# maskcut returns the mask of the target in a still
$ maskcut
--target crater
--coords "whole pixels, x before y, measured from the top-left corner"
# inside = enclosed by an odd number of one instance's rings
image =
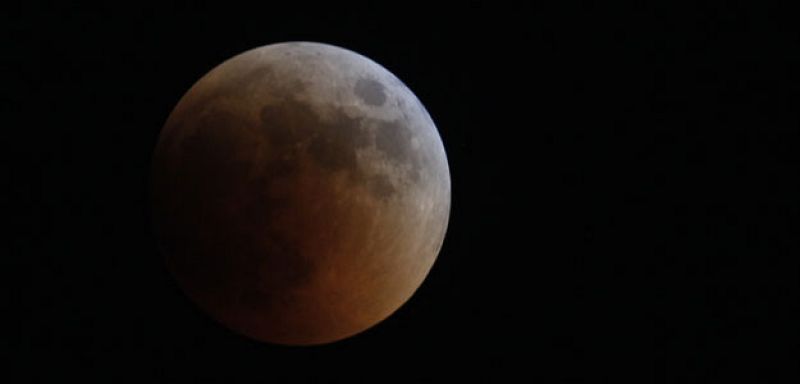
[[[369,190],[377,197],[382,199],[387,200],[393,196],[397,191],[395,187],[391,182],[389,178],[386,175],[378,174],[369,178],[368,183]]]
[[[336,109],[334,113],[333,122],[325,122],[317,119],[318,129],[311,141],[308,148],[309,155],[322,167],[334,171],[343,170],[353,172],[360,172],[356,150],[369,144],[369,138],[367,133],[361,126],[361,119],[349,117],[342,110]]]
[[[260,111],[261,128],[272,148],[266,178],[273,181],[290,177],[298,170],[290,166],[300,160],[297,156],[306,156],[317,166],[329,172],[343,172],[352,183],[364,186],[376,199],[387,200],[398,193],[397,186],[388,175],[374,173],[369,164],[362,164],[358,156],[358,150],[373,146],[403,177],[414,183],[419,181],[424,161],[422,154],[412,147],[413,132],[405,120],[385,121],[347,115],[343,109],[337,108],[330,110],[326,118],[322,117],[317,107],[290,97],[277,103],[263,106]],[[374,137],[366,127],[375,125]]]
[[[361,128],[361,119],[349,117],[342,110],[333,110],[333,121],[326,121],[322,119],[314,108],[305,103],[292,99],[287,99],[278,104],[263,106],[260,112],[260,117],[263,129],[274,150],[282,153],[291,155],[300,148],[304,148],[308,155],[320,166],[331,171],[346,170],[357,170],[356,148],[368,145],[368,136],[366,131]]]
[[[275,149],[280,150],[286,150],[294,147],[294,144],[308,140],[315,132],[315,127],[318,123],[313,110],[303,103],[291,99],[287,99],[276,105],[266,105],[261,108],[259,116],[263,127],[263,131]]]
[[[377,106],[383,105],[386,101],[386,97],[385,88],[382,83],[372,79],[364,78],[360,78],[356,83],[354,91],[357,96],[368,105]]]
[[[413,135],[409,127],[399,121],[386,121],[380,123],[376,132],[375,141],[376,148],[387,156],[391,160],[398,164],[411,164],[410,175],[412,180],[417,181],[419,177],[419,173],[422,163],[419,153],[411,148],[411,140]]]

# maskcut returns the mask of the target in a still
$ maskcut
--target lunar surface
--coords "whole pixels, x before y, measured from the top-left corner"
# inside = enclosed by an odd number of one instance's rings
[[[433,120],[415,95],[391,73],[370,59],[348,50],[324,44],[299,42],[269,45],[248,51],[223,62],[195,83],[174,108],[162,130],[154,153],[151,191],[154,228],[168,268],[187,296],[214,319],[236,332],[261,341],[292,345],[323,344],[352,336],[382,321],[407,301],[424,280],[440,251],[447,226],[450,206],[450,177],[445,151]]]

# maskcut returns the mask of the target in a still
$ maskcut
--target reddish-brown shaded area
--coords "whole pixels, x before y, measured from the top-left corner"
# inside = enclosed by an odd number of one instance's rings
[[[245,82],[238,80],[217,87],[214,93],[186,95],[166,124],[154,156],[152,190],[154,224],[171,272],[191,299],[220,322],[238,332],[260,340],[288,344],[314,344],[334,341],[357,333],[384,319],[405,302],[421,283],[435,259],[444,234],[449,208],[449,178],[443,154],[436,145],[423,143],[422,150],[411,151],[412,125],[401,122],[387,123],[373,140],[363,128],[362,120],[337,113],[332,118],[322,119],[308,105],[285,94],[280,102],[259,106],[252,117],[231,106],[231,101],[246,101]],[[386,176],[367,171],[357,158],[356,151],[372,142],[393,161],[407,163],[413,171],[406,184],[388,183]],[[247,76],[262,76],[270,71],[261,70]]]

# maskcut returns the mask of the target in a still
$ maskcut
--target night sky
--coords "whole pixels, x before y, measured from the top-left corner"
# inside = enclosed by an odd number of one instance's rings
[[[778,8],[704,5],[619,7],[577,6],[510,8],[467,2],[442,12],[405,3],[323,9],[304,3],[293,9],[235,7],[225,2],[213,5],[100,8],[69,6],[41,9],[6,8],[0,15],[2,88],[2,210],[11,230],[4,232],[2,254],[5,334],[0,342],[5,364],[20,371],[25,381],[78,379],[84,382],[284,382],[288,381],[399,382],[462,380],[565,383],[617,381],[629,377],[641,383],[730,382],[792,382],[798,371],[797,299],[800,241],[800,88],[800,52],[792,14]],[[151,229],[147,196],[150,160],[158,134],[173,106],[196,80],[230,56],[270,43],[299,40],[324,42],[354,50],[380,63],[406,83],[431,113],[445,144],[452,176],[452,210],[443,249],[429,276],[411,300],[386,321],[353,338],[319,347],[286,347],[255,342],[228,331],[195,308],[168,275]]]

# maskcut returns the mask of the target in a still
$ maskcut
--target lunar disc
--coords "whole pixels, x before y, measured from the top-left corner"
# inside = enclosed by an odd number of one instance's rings
[[[188,297],[214,319],[238,333],[261,341],[293,345],[323,344],[352,336],[382,321],[406,302],[425,279],[442,246],[450,210],[450,176],[444,148],[433,120],[415,95],[394,75],[370,59],[346,49],[320,43],[292,42],[264,46],[240,54],[215,67],[192,86],[171,112],[159,136],[152,163],[151,193],[154,230],[169,270]]]

